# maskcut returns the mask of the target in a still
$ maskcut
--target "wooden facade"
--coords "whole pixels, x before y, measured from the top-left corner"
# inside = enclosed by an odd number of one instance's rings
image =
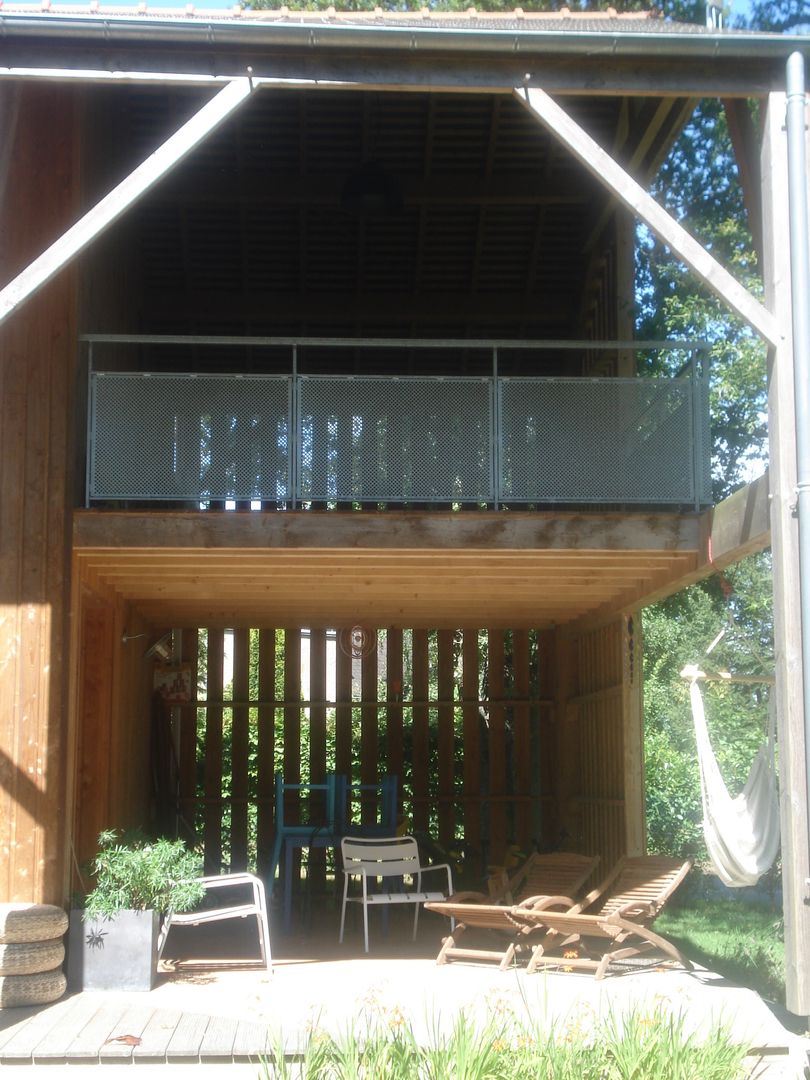
[[[785,47],[770,38],[738,44],[735,35],[657,34],[654,26],[602,23],[512,21],[461,41],[422,34],[425,25],[378,27],[357,15],[312,29],[278,15],[211,24],[209,45],[191,36],[182,54],[169,48],[159,18],[119,34],[113,19],[105,50],[78,24],[69,49],[39,20],[4,10],[0,18],[14,65],[0,87],[11,123],[0,140],[3,302],[0,414],[0,763],[0,898],[65,901],[75,859],[88,855],[100,827],[161,821],[201,840],[209,869],[266,863],[272,840],[273,774],[316,779],[332,769],[370,783],[389,770],[402,778],[402,813],[445,848],[463,840],[481,865],[514,845],[569,846],[614,859],[645,848],[640,607],[770,541],[765,483],[710,511],[545,506],[519,512],[415,506],[403,511],[192,509],[149,504],[84,508],[87,352],[77,339],[92,332],[341,338],[579,340],[583,348],[532,359],[503,356],[508,375],[631,374],[633,210],[772,344],[774,453],[779,595],[791,596],[795,524],[790,519],[791,479],[784,208],[779,121]],[[739,288],[707,254],[636,193],[652,177],[698,95],[770,101],[763,157],[767,308]],[[235,87],[230,116],[137,204],[124,190],[130,171],[225,84]],[[792,1009],[810,1013],[810,977],[800,958],[809,920],[797,885],[809,875],[803,776],[790,778],[788,926]],[[192,342],[157,362],[147,347],[110,346],[103,361],[111,370],[194,370],[273,371],[278,357],[259,360],[249,347],[204,353]],[[340,216],[346,199],[331,179],[374,157],[401,174],[402,215],[388,221]],[[204,698],[174,710],[169,727],[152,697],[152,662],[143,646],[172,630],[176,658],[197,669],[204,644]],[[796,623],[784,604],[778,617],[783,732],[796,729]],[[50,282],[29,301],[19,273],[55,240]],[[85,210],[88,248],[64,269],[58,237]],[[333,634],[360,625],[378,644],[358,661],[330,644]],[[473,347],[427,361],[436,375],[479,373]],[[100,235],[94,203],[119,181],[117,217]],[[301,698],[301,641],[309,647],[309,687]],[[560,96],[573,120],[559,124],[547,93]],[[390,355],[379,356],[373,374],[399,373]],[[345,361],[347,375],[366,372],[360,353]],[[316,349],[302,361],[316,371],[326,362]],[[637,54],[637,33],[649,34],[650,50]],[[598,157],[593,137],[623,166]],[[53,83],[36,73],[63,66]],[[587,347],[615,338],[615,350]]]

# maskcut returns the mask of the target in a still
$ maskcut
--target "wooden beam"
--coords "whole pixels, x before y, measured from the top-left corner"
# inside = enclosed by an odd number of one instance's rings
[[[227,85],[143,162],[0,291],[0,323],[67,265],[120,217],[242,104],[252,91],[250,80],[242,78]]]
[[[514,88],[514,96],[550,131],[565,144],[575,157],[598,178],[698,275],[700,279],[770,344],[776,344],[780,338],[780,329],[770,312],[722,266],[601,147],[540,87],[523,86]]]
[[[242,78],[248,65],[253,66],[254,80],[269,88],[346,92],[358,90],[447,93],[509,92],[530,70],[537,84],[556,94],[591,96],[762,97],[784,82],[784,56],[740,58],[732,55],[662,57],[653,55],[619,58],[606,40],[604,54],[589,54],[586,63],[582,56],[560,53],[548,48],[506,56],[494,54],[430,53],[420,50],[381,50],[358,57],[356,49],[330,49],[329,53],[307,50],[235,50],[217,55],[218,78]],[[43,69],[41,44],[15,39],[14,47],[15,70],[0,68],[0,78],[20,78],[19,69],[26,69],[23,78],[36,78],[37,69],[43,70],[42,78],[67,80],[71,69],[86,82],[168,82],[160,73],[182,73],[188,83],[211,86],[211,46],[150,49],[141,43],[129,49],[105,40],[103,47],[66,42],[58,51],[58,61],[69,74],[53,73],[56,51],[50,50],[47,69]]]
[[[760,140],[756,131],[749,100],[724,98],[723,103],[730,136],[737,164],[742,193],[754,246],[761,264],[763,257],[762,203],[762,186],[759,171]]]
[[[512,512],[508,514],[392,511],[378,514],[294,511],[278,514],[219,512],[113,512],[77,511],[74,515],[74,548],[106,548],[296,549],[404,550],[423,549],[532,550],[672,552],[693,552],[700,547],[700,519],[698,514],[546,513]]]

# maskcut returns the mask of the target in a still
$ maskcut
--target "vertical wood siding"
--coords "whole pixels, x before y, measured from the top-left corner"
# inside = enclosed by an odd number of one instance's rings
[[[626,666],[625,661],[625,620],[621,619],[608,625],[581,634],[575,640],[575,695],[570,703],[575,712],[578,732],[577,793],[581,847],[584,851],[601,855],[604,869],[613,864],[627,849],[626,839],[627,833],[625,792],[625,727],[624,723]]]
[[[70,741],[66,715],[70,585],[69,544],[73,485],[72,424],[76,370],[76,270],[64,271],[12,316],[0,331],[0,697],[0,900],[62,902],[66,878],[65,801]],[[14,165],[0,194],[3,229],[0,247],[0,274],[6,282],[43,251],[77,217],[77,93],[68,87],[29,84],[5,91],[0,153],[8,153]],[[11,123],[10,94],[18,94],[17,124]]]

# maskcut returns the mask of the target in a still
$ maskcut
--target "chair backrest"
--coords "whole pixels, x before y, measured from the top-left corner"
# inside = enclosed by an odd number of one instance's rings
[[[624,856],[617,864],[613,871],[599,889],[599,894],[585,910],[589,914],[608,915],[629,904],[652,905],[652,911],[645,921],[651,921],[686,877],[691,867],[691,861],[662,856],[648,856],[628,857]]]
[[[344,870],[349,873],[364,873],[372,877],[380,877],[412,875],[420,870],[420,860],[417,842],[412,836],[384,838],[344,837],[341,842],[341,850]]]
[[[508,892],[514,902],[518,903],[529,897],[541,895],[566,896],[575,898],[600,861],[599,856],[591,856],[568,852],[554,852],[552,853],[533,853],[516,873],[509,879]]]
[[[335,774],[327,774],[323,783],[285,783],[281,774],[277,773],[275,777],[275,828],[281,831],[290,826],[297,828],[307,827],[333,834],[337,831],[338,810],[337,801],[337,779]],[[291,804],[296,806],[295,812],[291,813]]]
[[[394,836],[396,831],[398,782],[396,775],[386,775],[376,782],[351,784],[346,776],[338,775],[336,779],[337,829],[342,834],[350,834],[357,836],[367,835],[381,837]],[[375,820],[371,822],[355,821],[353,812],[355,803],[360,803],[361,818],[363,806],[375,805]]]

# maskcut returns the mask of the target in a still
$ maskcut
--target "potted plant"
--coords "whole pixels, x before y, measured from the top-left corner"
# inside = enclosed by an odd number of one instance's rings
[[[205,889],[199,878],[202,873],[202,860],[179,840],[159,839],[152,841],[137,833],[120,836],[114,829],[99,835],[99,850],[90,868],[96,884],[84,900],[83,908],[71,912],[68,955],[68,988],[75,990],[125,989],[146,991],[153,988],[156,980],[158,944],[161,917],[171,910],[179,912],[191,910],[203,899]]]

